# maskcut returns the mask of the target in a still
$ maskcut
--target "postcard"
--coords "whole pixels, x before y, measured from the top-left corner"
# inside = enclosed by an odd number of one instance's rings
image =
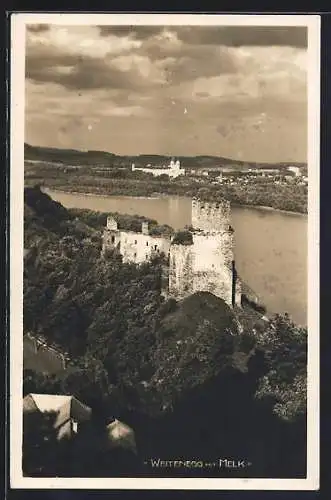
[[[264,15],[15,13],[11,15],[10,136],[10,471],[11,488],[43,489],[314,490],[319,488],[319,216],[320,17],[313,15]]]

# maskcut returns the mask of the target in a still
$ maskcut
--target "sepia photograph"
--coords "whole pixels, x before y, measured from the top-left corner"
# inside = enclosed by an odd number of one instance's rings
[[[319,415],[319,267],[319,99],[320,17],[311,15],[40,14],[13,14],[11,20],[11,163],[10,168],[11,296],[10,360],[11,486],[20,488],[193,489],[319,489],[318,425]]]

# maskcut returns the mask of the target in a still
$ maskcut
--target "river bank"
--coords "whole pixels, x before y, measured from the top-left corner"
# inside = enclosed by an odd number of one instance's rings
[[[294,215],[298,216],[307,217],[308,213],[304,213],[302,212],[285,210],[268,206],[258,205],[241,204],[231,203],[231,207],[254,209],[262,211],[275,212],[280,213],[286,215]]]
[[[53,192],[80,196],[86,196],[97,197],[101,199],[120,197],[124,199],[139,200],[151,199],[158,200],[156,199],[179,198],[190,198],[189,196],[175,195],[168,194],[164,193],[155,193],[150,196],[133,196],[129,195],[107,194],[101,194],[93,192],[80,191],[76,191],[43,187],[42,190],[47,193]],[[230,203],[232,207],[254,209],[262,211],[277,212],[277,213],[307,217],[308,214],[303,212],[285,210],[268,206],[249,204]]]

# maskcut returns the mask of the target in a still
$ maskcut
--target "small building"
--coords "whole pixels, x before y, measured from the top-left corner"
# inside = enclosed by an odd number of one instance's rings
[[[110,447],[126,449],[136,453],[136,445],[135,434],[132,428],[120,421],[115,419],[107,425],[107,430],[108,442]]]
[[[295,166],[289,166],[287,169],[288,171],[293,173],[297,177],[301,175],[301,172],[299,167]]]
[[[220,183],[220,185],[223,181],[223,175],[221,171],[220,173],[217,177],[216,176],[214,180],[216,183]]]
[[[33,416],[35,415],[55,413],[55,417],[53,425],[56,431],[58,440],[65,438],[70,438],[77,434],[81,427],[91,419],[92,410],[73,396],[66,395],[42,394],[31,393],[23,398],[23,409],[24,425],[33,425],[34,421]]]

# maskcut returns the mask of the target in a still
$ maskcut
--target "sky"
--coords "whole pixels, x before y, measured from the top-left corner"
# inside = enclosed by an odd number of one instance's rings
[[[209,26],[74,26],[35,24],[26,27],[25,141],[32,145],[89,150],[101,150],[123,155],[158,154],[177,156],[213,155],[249,161],[274,162],[306,161],[307,149],[307,27]]]

